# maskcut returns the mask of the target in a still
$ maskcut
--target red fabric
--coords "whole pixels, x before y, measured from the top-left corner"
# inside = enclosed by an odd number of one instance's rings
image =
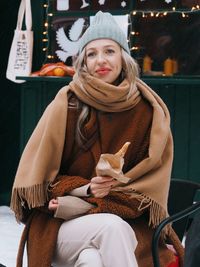
[[[175,262],[170,263],[167,267],[179,267],[179,259],[176,255],[175,257],[176,258]]]

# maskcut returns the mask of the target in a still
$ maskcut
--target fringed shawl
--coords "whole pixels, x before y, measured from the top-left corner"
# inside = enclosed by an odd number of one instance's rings
[[[131,109],[140,101],[141,96],[148,100],[153,108],[153,116],[148,157],[143,160],[124,175],[131,178],[131,182],[122,185],[112,190],[121,191],[133,197],[136,197],[141,201],[140,210],[148,206],[150,211],[150,223],[154,226],[158,224],[160,220],[167,216],[167,201],[173,157],[173,145],[170,127],[170,116],[167,107],[158,95],[139,79],[136,80],[135,87],[132,93],[128,98],[130,86],[127,79],[117,86],[108,84],[85,73],[82,78],[78,78],[76,74],[73,80],[69,85],[62,88],[58,93],[53,101],[49,104],[35,129],[26,146],[22,155],[16,175],[12,191],[11,206],[19,222],[22,218],[22,207],[25,201],[30,209],[36,207],[43,206],[48,199],[48,187],[49,183],[53,182],[58,173],[61,161],[65,136],[68,106],[67,93],[72,90],[81,101],[101,111],[114,112],[118,112]]]

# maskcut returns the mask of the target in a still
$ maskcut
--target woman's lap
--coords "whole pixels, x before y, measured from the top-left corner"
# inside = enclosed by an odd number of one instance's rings
[[[101,213],[99,214],[94,214],[82,216],[78,218],[64,222],[61,226],[58,233],[56,252],[54,258],[57,266],[63,266],[64,263],[69,265],[73,265],[77,260],[81,251],[85,249],[94,248],[99,250],[102,242],[102,235],[108,235],[116,229],[116,235],[119,229],[124,228],[126,232],[128,232],[127,236],[132,236],[133,242],[131,245],[135,250],[137,243],[134,232],[130,226],[123,220],[118,216],[113,214],[105,213]],[[112,240],[109,241],[112,242]]]

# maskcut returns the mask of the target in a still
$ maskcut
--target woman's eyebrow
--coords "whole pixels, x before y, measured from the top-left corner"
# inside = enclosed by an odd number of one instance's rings
[[[107,45],[103,46],[103,48],[115,48],[115,46],[113,45]],[[94,47],[91,47],[87,49],[86,52],[89,50],[96,50],[98,48]]]

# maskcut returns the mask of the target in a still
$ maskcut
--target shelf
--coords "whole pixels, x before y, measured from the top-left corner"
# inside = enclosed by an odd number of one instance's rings
[[[161,76],[163,77],[157,76],[156,77],[150,76],[142,76],[141,78],[144,82],[148,83],[159,84],[165,84],[167,85],[172,84],[176,84],[191,85],[200,84],[200,76],[175,76],[171,77]]]
[[[190,84],[200,84],[200,76],[175,76],[171,77],[161,76],[142,76],[141,78],[144,82],[148,83],[161,84],[167,84],[165,85],[172,84],[185,84],[183,85]],[[68,83],[73,79],[70,77],[56,77],[52,76],[38,77],[22,77],[20,76],[16,79],[34,82],[57,82]]]
[[[69,82],[73,79],[72,78],[68,76],[69,77],[65,77],[51,76],[40,76],[36,77],[30,76],[19,76],[15,78],[18,80],[22,80],[36,82],[42,82],[40,81],[45,82]]]

